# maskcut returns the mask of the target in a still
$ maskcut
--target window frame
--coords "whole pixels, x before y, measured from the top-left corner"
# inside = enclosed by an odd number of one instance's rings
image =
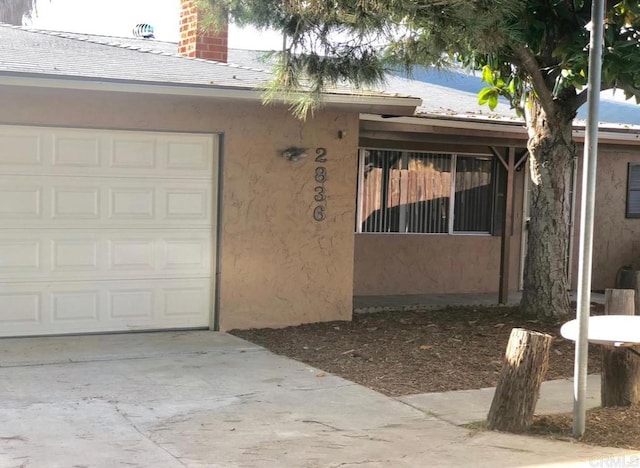
[[[420,150],[396,148],[372,147],[360,147],[358,151],[357,164],[358,172],[356,202],[356,234],[391,235],[419,235],[478,236],[483,237],[494,236],[496,232],[496,213],[499,209],[499,204],[497,198],[500,189],[499,168],[495,156],[486,153],[470,152],[449,152]],[[450,200],[447,215],[447,232],[404,232],[362,231],[362,213],[364,198],[364,187],[365,159],[367,151],[394,151],[400,153],[415,153],[448,155],[451,159],[451,171]],[[489,227],[488,231],[454,231],[457,163],[457,157],[474,157],[492,161],[491,183],[491,201]],[[388,174],[386,169],[383,184],[388,184]]]
[[[632,188],[635,182],[640,187],[640,163],[636,163],[628,162],[627,179],[626,204],[625,214],[625,218],[630,219],[636,219],[640,218],[640,209],[636,211],[632,212],[631,209],[631,194],[636,193],[640,194],[640,188]],[[632,172],[637,173],[637,180],[635,179],[632,180]]]

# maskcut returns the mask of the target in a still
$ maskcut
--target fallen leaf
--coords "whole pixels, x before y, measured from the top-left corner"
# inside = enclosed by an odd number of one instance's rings
[[[431,345],[421,345],[419,348],[419,349],[424,350],[429,350],[433,348],[433,346]]]
[[[320,373],[316,375],[317,378],[321,378],[326,376],[326,374],[324,373]]]
[[[502,328],[506,325],[503,323],[497,323],[499,324],[495,324],[494,327],[495,328]]]
[[[554,353],[555,351],[556,355],[561,356],[563,355],[562,351],[558,350],[559,349],[554,349]]]

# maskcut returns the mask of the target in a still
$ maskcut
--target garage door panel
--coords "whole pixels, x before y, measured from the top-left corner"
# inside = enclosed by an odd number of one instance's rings
[[[129,187],[109,187],[107,190],[109,194],[109,218],[111,221],[120,220],[128,220],[132,219],[139,220],[154,220],[157,213],[163,210],[162,206],[156,207],[156,186],[142,187]]]
[[[111,270],[131,270],[152,272],[156,270],[154,250],[154,239],[149,238],[145,239],[137,239],[118,239],[109,241],[109,263],[108,268]]]
[[[41,135],[31,131],[27,132],[23,130],[19,129],[9,132],[0,130],[0,148],[4,148],[0,155],[0,168],[4,169],[12,167],[15,168],[29,166],[37,166],[43,164],[41,145],[42,140]]]
[[[72,281],[80,276],[85,280],[101,280],[121,277],[132,278],[159,278],[210,277],[212,256],[210,231],[201,230],[153,230],[138,229],[125,231],[115,230],[92,231],[88,230],[48,230],[20,235],[20,230],[5,231],[0,233],[0,282],[22,282],[28,279],[35,281]]]
[[[81,219],[86,220],[90,219],[97,220],[100,218],[100,192],[101,190],[99,186],[82,186],[72,185],[73,181],[69,181],[68,185],[55,186],[50,188],[50,196],[52,201],[51,210],[51,218],[54,219],[76,220]]]
[[[217,164],[217,140],[211,135],[0,126],[0,336],[9,336],[194,327],[208,326],[210,322],[214,236],[215,181]]]
[[[147,330],[169,328],[189,328],[210,326],[210,279],[189,279],[179,280],[157,280],[81,282],[57,283],[48,283],[37,289],[31,283],[14,283],[9,292],[4,284],[0,289],[0,336],[37,335],[108,331]]]
[[[63,324],[67,322],[72,324],[78,322],[89,322],[98,323],[100,316],[100,292],[95,289],[90,290],[66,291],[51,292],[51,306],[52,322]]]
[[[96,168],[102,166],[103,155],[102,155],[100,139],[99,135],[94,135],[84,132],[75,132],[67,130],[63,132],[57,132],[53,137],[53,149],[51,161],[52,166],[65,168],[69,166],[73,167]]]
[[[41,263],[41,242],[38,240],[25,240],[16,236],[15,238],[0,238],[0,275],[4,274],[9,277],[18,272],[22,272],[31,275],[39,271]]]
[[[5,329],[10,330],[12,325],[31,327],[41,322],[41,293],[31,286],[20,292],[16,292],[0,293],[0,310],[3,312],[0,315],[0,329]]]
[[[187,189],[183,187],[168,187],[163,189],[165,202],[163,206],[165,219],[168,221],[185,220],[208,223],[211,215],[209,207],[209,201],[211,197],[210,190],[206,187],[194,187]]]
[[[216,165],[211,155],[217,153],[217,140],[208,135],[175,133],[137,132],[102,130],[83,130],[13,126],[0,126],[0,170],[5,173],[22,174],[27,170],[30,175],[79,175],[94,176],[96,169],[100,169],[100,175],[108,177],[136,177],[154,178],[170,177],[174,179],[184,178],[209,180],[211,175],[215,175]]]
[[[50,259],[50,263],[49,267],[42,270],[46,277],[53,277],[53,274],[67,272],[72,274],[72,278],[77,276],[78,271],[85,274],[92,271],[98,272],[101,266],[100,255],[101,247],[99,238],[95,237],[83,237],[75,238],[71,237],[59,238],[50,238],[48,235],[43,242],[49,247],[50,251],[44,253],[45,261]]]
[[[129,135],[125,137],[114,138],[112,150],[110,156],[110,169],[158,169],[158,164],[157,139],[149,136],[137,136]]]
[[[200,140],[184,141],[169,141],[167,143],[166,167],[169,169],[176,169],[182,171],[210,172],[212,160],[209,156],[211,150],[205,142]]]
[[[12,179],[0,178],[0,228],[4,224],[15,225],[16,222],[27,221],[42,220],[43,216],[41,199],[42,187],[25,181],[22,184],[13,182]]]
[[[177,184],[171,179],[160,179],[81,177],[12,176],[0,175],[0,228],[64,228],[81,226],[85,228],[132,227],[163,227],[180,228],[199,227],[209,229],[212,224],[212,183],[200,180]]]

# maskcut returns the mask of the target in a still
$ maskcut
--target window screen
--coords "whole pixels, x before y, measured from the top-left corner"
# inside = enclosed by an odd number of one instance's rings
[[[466,232],[489,233],[492,229],[495,195],[494,158],[435,153],[388,150],[365,150],[361,152],[360,167],[359,215],[357,232],[440,233]]]
[[[640,218],[640,164],[632,164],[630,163],[628,167],[628,186],[627,201],[626,218]]]

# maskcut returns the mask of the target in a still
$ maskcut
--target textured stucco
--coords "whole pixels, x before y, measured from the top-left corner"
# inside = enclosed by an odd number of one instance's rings
[[[364,234],[356,235],[355,250],[354,295],[401,295],[438,293],[497,292],[499,281],[500,237],[453,236],[439,235],[393,235]],[[636,151],[630,149],[618,150],[608,146],[599,150],[597,179],[593,256],[592,289],[597,290],[615,287],[616,274],[621,266],[630,264],[640,271],[640,219],[627,219],[625,215],[627,191],[628,163],[640,163],[640,148]],[[515,174],[514,203],[514,224],[511,245],[509,291],[519,290],[521,259],[521,246],[524,178],[527,174],[526,166]],[[582,169],[579,165],[578,174],[573,251],[572,289],[577,288],[579,245],[580,206]]]
[[[223,165],[222,190],[220,275],[218,279],[221,329],[279,326],[310,322],[350,318],[352,312],[355,193],[358,114],[324,110],[304,123],[291,117],[285,107],[264,107],[257,103],[227,102],[189,98],[126,94],[0,88],[0,124],[41,125],[117,129],[218,133],[222,135],[221,157]],[[327,149],[327,172],[328,216],[324,222],[313,221],[315,160],[312,155],[296,163],[288,162],[278,152],[290,146],[309,148],[323,147]]]
[[[439,294],[452,293],[472,293],[497,291],[499,278],[500,237],[484,236],[376,234],[356,234],[354,294],[363,296],[382,295]]]
[[[596,186],[596,199],[594,225],[594,243],[592,281],[592,288],[597,290],[615,287],[615,280],[618,269],[624,265],[633,265],[636,269],[640,269],[640,252],[638,243],[640,239],[640,218],[625,218],[627,190],[628,163],[640,163],[640,148],[636,151],[599,151]]]
[[[354,296],[476,293],[496,293],[499,289],[501,236],[394,234],[355,234]],[[521,259],[521,243],[524,171],[517,171],[514,177],[513,224],[511,239],[509,265],[509,291],[518,291]]]

